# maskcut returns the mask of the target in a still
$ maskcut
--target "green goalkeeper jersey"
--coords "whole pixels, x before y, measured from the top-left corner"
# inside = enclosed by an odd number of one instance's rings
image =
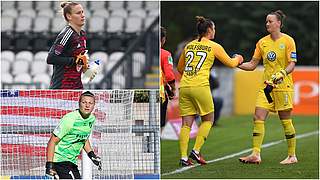
[[[69,161],[77,165],[77,157],[80,153],[82,149],[92,130],[93,125],[96,119],[92,113],[87,119],[83,119],[78,109],[65,115],[61,120],[58,126],[54,129],[53,134],[57,136],[60,140],[58,144],[55,147],[54,158],[53,162],[58,162]]]

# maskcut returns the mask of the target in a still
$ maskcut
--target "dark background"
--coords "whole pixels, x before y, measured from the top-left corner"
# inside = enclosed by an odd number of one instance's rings
[[[161,1],[161,25],[167,29],[167,41],[165,47],[168,50],[174,55],[178,44],[197,35],[195,16],[199,15],[213,20],[215,24],[216,32],[214,41],[222,45],[230,56],[235,53],[242,54],[247,62],[250,60],[253,54],[257,41],[268,33],[265,28],[265,19],[267,14],[272,11],[281,10],[285,13],[287,17],[284,22],[283,32],[294,38],[296,44],[298,60],[297,65],[319,65],[319,2],[314,1],[294,2],[230,2],[221,2],[217,1],[205,2]],[[174,59],[176,65],[178,59],[177,54]]]

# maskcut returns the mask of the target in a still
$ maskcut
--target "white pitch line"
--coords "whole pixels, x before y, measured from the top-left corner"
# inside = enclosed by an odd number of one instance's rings
[[[215,159],[207,161],[207,164],[219,161],[224,160],[238,156],[242,154],[244,154],[252,151],[252,148],[248,149],[246,149],[242,151],[232,154],[228,155]],[[177,169],[171,172],[166,172],[168,173],[161,174],[161,176],[165,176],[180,173],[196,167],[200,166],[199,164],[195,164],[195,165],[184,167]],[[287,140],[284,139],[282,140],[275,141],[265,144],[262,145],[262,148],[265,148],[273,146],[281,143]],[[306,133],[299,135],[296,136],[296,139],[299,139],[314,135],[319,133],[319,131],[314,131],[312,132]]]

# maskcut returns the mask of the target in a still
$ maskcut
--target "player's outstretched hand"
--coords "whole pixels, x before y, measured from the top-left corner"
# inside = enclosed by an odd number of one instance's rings
[[[235,54],[231,57],[239,59],[238,60],[238,66],[242,64],[244,60],[243,56],[238,54]]]
[[[46,162],[46,177],[47,177],[51,179],[55,179],[59,180],[59,177],[55,169],[54,168],[54,163],[52,162]]]
[[[98,170],[102,171],[100,170],[102,170],[102,166],[101,159],[98,155],[97,157],[93,151],[90,151],[88,154],[88,156],[97,167],[98,165]]]
[[[237,59],[238,57],[239,63],[238,61],[238,66],[242,64],[244,60],[243,56],[238,54],[236,54]]]
[[[86,50],[82,52],[76,56],[75,64],[76,63],[78,65],[82,65],[84,71],[88,69],[89,55],[88,57],[87,50]]]

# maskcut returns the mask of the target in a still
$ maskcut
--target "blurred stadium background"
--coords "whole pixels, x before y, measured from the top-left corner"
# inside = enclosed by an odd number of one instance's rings
[[[92,83],[84,84],[85,88],[97,89],[116,88],[158,88],[159,48],[158,38],[159,20],[159,1],[74,1],[83,5],[86,18],[86,22],[84,29],[87,34],[87,46],[91,60],[102,60],[101,73],[96,77]],[[1,76],[2,88],[48,88],[52,73],[52,66],[46,64],[46,57],[49,49],[58,34],[66,24],[60,12],[60,1],[1,1]]]
[[[161,172],[164,178],[300,178],[319,178],[318,148],[319,112],[319,1],[297,2],[282,1],[258,2],[228,2],[202,1],[193,2],[161,1],[161,25],[167,29],[167,40],[164,48],[170,51],[174,56],[174,64],[177,65],[179,56],[184,45],[197,35],[195,16],[200,15],[215,21],[216,33],[214,41],[222,45],[230,56],[236,53],[243,55],[246,62],[251,59],[257,41],[268,33],[265,28],[265,20],[267,13],[280,9],[287,15],[282,31],[295,39],[298,61],[293,76],[295,83],[295,92],[293,116],[298,134],[307,133],[313,131],[317,134],[305,140],[298,140],[298,154],[303,162],[298,166],[286,168],[277,165],[280,151],[278,146],[273,147],[273,152],[266,153],[266,158],[273,158],[277,162],[268,161],[255,172],[258,167],[242,167],[237,161],[237,156],[229,159],[214,163],[208,167],[204,166],[169,175],[169,173],[179,169],[178,162],[179,158],[178,141],[181,123],[178,106],[178,91],[176,98],[168,103],[168,122],[162,133],[161,148]],[[213,96],[223,98],[223,106],[220,119],[211,134],[203,148],[203,154],[210,160],[215,159],[251,148],[252,114],[254,112],[257,89],[263,72],[262,62],[255,71],[249,72],[225,67],[216,59],[212,71],[216,74],[220,84],[218,88],[213,91]],[[266,126],[266,143],[284,138],[281,125],[277,117],[271,114]],[[197,134],[197,125],[191,130],[191,138]],[[179,76],[176,71],[176,87],[179,87]],[[283,154],[286,146],[284,141],[281,145]],[[308,154],[301,154],[309,149],[313,152]],[[276,134],[270,133],[271,129],[280,133]],[[191,148],[194,141],[192,139],[189,148]],[[309,162],[312,158],[315,162]],[[285,173],[277,173],[280,171]]]

